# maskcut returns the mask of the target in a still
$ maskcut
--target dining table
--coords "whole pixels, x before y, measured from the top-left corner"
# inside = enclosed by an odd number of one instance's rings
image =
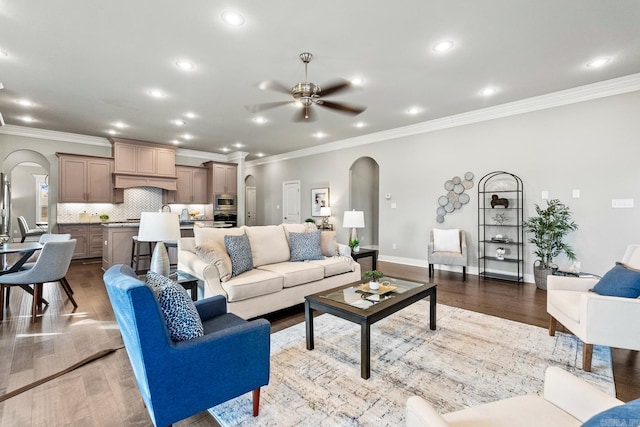
[[[19,271],[30,257],[37,251],[42,249],[43,245],[38,242],[26,242],[20,243],[8,242],[0,245],[1,270],[0,271],[0,284],[2,280],[1,276]],[[27,292],[33,295],[33,289],[27,285],[18,285]],[[13,263],[9,265],[9,256],[14,254],[19,255],[18,259],[13,258]],[[9,288],[6,289],[5,301],[8,306],[9,300]],[[42,303],[48,304],[43,298]]]

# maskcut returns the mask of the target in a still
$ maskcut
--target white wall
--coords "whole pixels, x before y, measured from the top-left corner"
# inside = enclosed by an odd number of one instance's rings
[[[348,208],[349,166],[361,156],[371,156],[380,166],[379,200],[380,206],[379,243],[381,258],[416,265],[426,265],[426,243],[429,230],[435,227],[464,228],[470,237],[471,265],[477,267],[477,180],[490,171],[503,170],[519,175],[525,184],[525,218],[535,213],[534,203],[542,204],[541,191],[547,189],[551,198],[557,198],[569,206],[580,229],[569,237],[584,271],[602,274],[621,258],[628,243],[640,243],[640,169],[637,164],[640,157],[640,119],[640,91],[442,130],[326,153],[259,165],[248,165],[246,173],[256,176],[258,199],[258,214],[264,224],[278,224],[282,214],[276,207],[282,202],[281,183],[286,180],[301,180],[302,218],[310,213],[310,189],[327,184],[331,189],[332,222],[337,228],[340,241],[346,242],[348,231],[341,228],[342,211]],[[475,173],[475,186],[468,191],[472,202],[446,217],[441,226],[435,221],[438,196],[445,193],[443,182],[468,171]],[[615,198],[635,199],[635,209],[611,209],[611,201]],[[531,274],[534,257],[529,250],[526,256],[526,271]],[[556,261],[562,268],[571,264],[560,256]],[[581,190],[581,199],[572,199],[572,189]],[[383,198],[386,193],[392,193],[390,201]],[[391,203],[396,203],[397,209],[391,209]],[[395,242],[397,249],[390,249]]]

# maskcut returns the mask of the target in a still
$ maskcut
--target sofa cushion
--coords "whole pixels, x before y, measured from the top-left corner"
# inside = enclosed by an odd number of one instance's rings
[[[619,263],[606,273],[593,288],[593,292],[601,295],[631,298],[638,298],[640,295],[640,271],[626,267],[625,265]]]
[[[337,256],[335,257],[329,257],[319,260],[310,261],[311,264],[320,265],[324,268],[324,277],[328,277],[349,272],[354,271],[354,268],[352,264],[354,261],[350,258]]]
[[[245,227],[233,228],[222,228],[200,227],[195,227],[193,228],[195,243],[196,246],[202,245],[204,242],[211,241],[217,242],[224,246],[224,236],[226,235],[237,236],[245,234]]]
[[[204,330],[200,317],[194,304],[186,290],[181,286],[169,278],[153,272],[148,272],[146,283],[153,291],[157,298],[172,340],[175,341],[183,341],[202,336],[204,335]]]
[[[204,241],[201,245],[195,247],[195,253],[205,262],[215,266],[218,269],[220,281],[224,282],[228,280],[232,277],[232,264],[231,259],[228,254],[224,243],[212,240],[208,241]]]
[[[298,261],[317,260],[323,259],[320,243],[320,230],[308,233],[295,233],[293,232],[289,234],[289,243],[291,250],[291,254],[290,261],[294,262]]]
[[[640,398],[606,410],[595,415],[584,423],[582,426],[585,427],[619,426],[637,426],[640,422]]]
[[[281,226],[272,225],[270,226],[264,226],[246,227],[245,231],[249,239],[251,245],[253,260],[253,265],[256,267],[263,265],[281,262],[289,260],[290,256],[289,246],[285,235],[284,230]]]
[[[240,236],[224,236],[224,242],[232,264],[232,278],[242,273],[253,269],[252,256],[252,250],[247,235],[242,235]]]
[[[337,242],[336,231],[322,231],[320,237],[320,243],[322,255],[329,257],[334,256],[338,254],[338,249]]]
[[[237,276],[228,281],[221,284],[227,294],[227,298],[229,302],[239,301],[262,295],[278,292],[283,289],[283,276],[265,270],[257,269],[253,269]]]
[[[271,272],[280,276],[283,277],[283,284],[284,288],[292,287],[303,284],[323,279],[324,277],[324,267],[310,262],[284,262],[282,263],[270,264],[259,267],[259,269]]]

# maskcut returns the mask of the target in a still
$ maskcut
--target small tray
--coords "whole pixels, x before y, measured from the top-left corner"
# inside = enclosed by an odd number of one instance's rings
[[[383,295],[387,293],[391,292],[397,289],[397,286],[390,285],[389,282],[384,282],[379,284],[379,289],[375,290],[371,290],[368,283],[362,284],[356,287],[356,291],[361,292],[372,294]]]

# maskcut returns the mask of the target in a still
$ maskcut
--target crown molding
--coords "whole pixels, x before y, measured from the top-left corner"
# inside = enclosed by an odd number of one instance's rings
[[[427,133],[445,129],[537,111],[621,94],[640,90],[640,73],[630,75],[586,85],[490,107],[387,130],[338,141],[246,162],[248,167],[277,162],[302,157],[330,152],[393,139]]]
[[[178,148],[176,151],[176,155],[181,156],[193,158],[201,158],[207,160],[222,162],[229,162],[228,158],[229,156],[210,152],[206,152],[195,150]]]
[[[0,128],[0,134],[4,134],[17,136],[51,140],[68,142],[82,144],[101,146],[106,146],[110,147],[111,143],[106,138],[70,133],[44,129],[13,125],[5,125]]]

